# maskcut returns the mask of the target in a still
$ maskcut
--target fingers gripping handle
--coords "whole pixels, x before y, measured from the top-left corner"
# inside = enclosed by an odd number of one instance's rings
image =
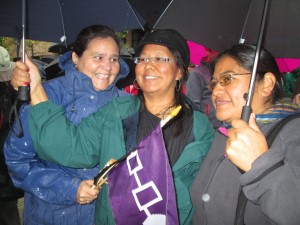
[[[29,102],[30,100],[30,85],[26,85],[28,86],[22,86],[18,87],[18,100],[24,102]]]

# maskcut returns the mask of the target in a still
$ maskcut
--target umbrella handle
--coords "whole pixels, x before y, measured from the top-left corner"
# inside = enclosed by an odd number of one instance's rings
[[[252,112],[252,110],[251,106],[244,105],[246,106],[243,106],[241,119],[246,122],[248,123],[249,121],[250,116]]]
[[[19,86],[18,89],[18,100],[24,102],[29,102],[30,100],[30,86],[28,85],[26,86]]]

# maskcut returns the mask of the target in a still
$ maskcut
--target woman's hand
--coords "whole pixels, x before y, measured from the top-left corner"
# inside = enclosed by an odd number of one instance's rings
[[[20,61],[16,62],[16,67],[13,72],[12,77],[11,83],[13,87],[17,90],[18,86],[26,86],[30,83],[31,92],[35,92],[37,88],[38,85],[41,85],[41,77],[38,69],[36,65],[32,63],[32,62],[26,54],[25,57],[25,63],[24,63]]]
[[[27,55],[25,55],[25,63],[21,62],[20,61],[16,62],[16,67],[13,72],[12,77],[11,83],[13,87],[17,90],[19,86],[26,86],[30,83],[31,104],[34,105],[44,101],[48,100],[48,98],[42,86],[41,81],[41,77],[38,69],[36,65],[31,61]]]
[[[251,169],[253,162],[263,153],[268,150],[268,147],[266,139],[264,135],[260,130],[256,123],[255,116],[252,112],[249,122],[249,126],[245,121],[241,120],[236,120],[232,121],[232,128],[228,132],[228,137],[226,148],[226,152],[227,156],[237,167],[246,172]]]
[[[93,186],[93,180],[85,180],[81,182],[79,187],[77,191],[77,202],[80,204],[88,204],[95,200],[97,197],[99,193],[99,190],[97,189],[92,188]]]

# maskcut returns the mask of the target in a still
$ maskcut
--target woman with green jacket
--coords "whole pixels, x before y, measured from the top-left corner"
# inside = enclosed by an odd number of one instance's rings
[[[212,127],[205,115],[193,109],[191,103],[181,92],[182,82],[186,75],[187,67],[189,63],[189,51],[186,41],[177,31],[169,29],[162,29],[146,34],[138,46],[136,53],[139,57],[135,57],[136,69],[136,80],[140,90],[139,95],[120,98],[112,102],[76,127],[66,121],[63,108],[54,105],[51,101],[47,101],[47,97],[34,73],[35,69],[30,66],[31,90],[31,105],[37,105],[31,108],[29,124],[33,140],[40,157],[66,166],[79,167],[91,167],[98,164],[101,169],[111,158],[118,159],[130,151],[164,119],[168,116],[174,108],[180,105],[182,108],[178,115],[169,121],[167,125],[163,127],[162,132],[173,176],[180,224],[190,224],[191,220],[192,208],[189,192],[189,188],[202,161],[209,149],[214,136]],[[108,186],[104,185],[97,200],[96,209],[96,224],[115,224],[108,196]],[[64,151],[55,151],[59,145],[64,145]],[[29,73],[23,72],[23,75],[28,77]]]

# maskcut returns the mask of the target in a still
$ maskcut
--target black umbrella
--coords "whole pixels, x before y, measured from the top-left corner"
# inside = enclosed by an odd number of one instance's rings
[[[253,44],[257,42],[265,0],[172,0],[168,7],[154,27],[155,28],[172,28],[176,29],[184,35],[187,39],[204,45],[219,52],[229,47],[242,41]],[[275,57],[300,58],[300,22],[299,18],[300,0],[270,0],[262,42],[262,45],[269,50]]]
[[[128,0],[128,1],[132,6],[136,12],[140,19],[141,17],[141,21],[145,21],[145,25],[144,26],[145,30],[149,30],[153,28],[154,25],[159,18],[163,13],[164,11],[171,1],[172,0],[153,0],[149,1],[133,0]]]
[[[68,45],[72,43],[81,29],[89,25],[97,24],[101,24],[109,26],[115,30],[120,31],[130,29],[136,29],[143,28],[143,21],[138,19],[130,4],[129,4],[127,0],[28,0],[26,6],[26,38],[34,40],[47,41]],[[0,12],[0,36],[21,38],[22,34],[22,22],[21,18],[22,12],[22,0],[8,0],[6,1],[1,1]]]
[[[164,13],[154,26],[154,28],[173,28],[178,30],[188,39],[200,43],[217,51],[221,51],[237,43],[249,43],[257,45],[254,62],[254,67],[252,73],[247,100],[246,104],[243,109],[242,119],[248,122],[251,112],[251,104],[255,81],[257,67],[259,59],[261,45],[264,45],[274,56],[281,57],[300,57],[300,25],[299,18],[300,0],[229,0],[225,1],[219,0],[211,0],[207,1],[201,0],[172,0]]]

